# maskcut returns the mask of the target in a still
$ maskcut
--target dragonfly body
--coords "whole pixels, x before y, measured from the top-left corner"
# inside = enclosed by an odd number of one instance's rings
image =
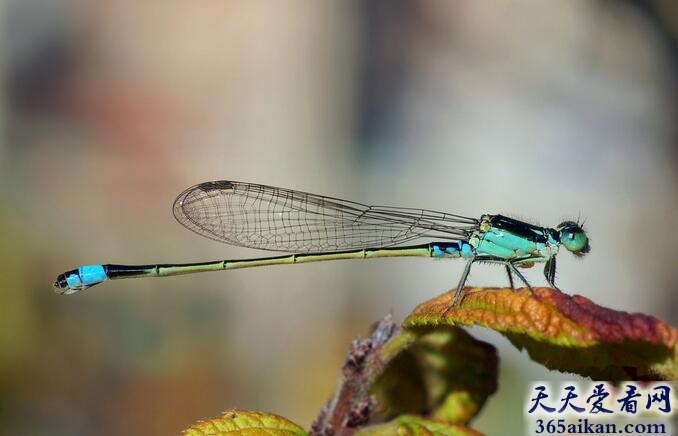
[[[529,267],[538,262],[545,262],[544,274],[549,284],[554,287],[556,259],[561,244],[578,256],[589,251],[588,238],[579,224],[567,220],[555,228],[544,228],[500,215],[484,215],[477,219],[427,210],[368,206],[353,202],[270,186],[228,181],[201,183],[187,190],[175,200],[174,215],[183,225],[201,235],[234,245],[276,251],[301,251],[295,254],[249,259],[225,260],[184,264],[120,265],[110,264],[82,266],[58,276],[53,286],[61,293],[74,293],[109,279],[140,277],[159,277],[261,266],[347,259],[363,259],[406,256],[468,259],[457,288],[454,304],[458,302],[472,264],[476,262],[504,264],[512,288],[514,274],[531,287],[518,269]],[[439,240],[413,245],[402,245],[403,242],[434,238]]]
[[[521,266],[528,263],[546,261],[557,254],[560,246],[559,233],[556,229],[539,227],[500,215],[484,215],[480,221],[479,230],[474,233],[468,242],[474,249],[474,255],[489,255],[516,262]]]

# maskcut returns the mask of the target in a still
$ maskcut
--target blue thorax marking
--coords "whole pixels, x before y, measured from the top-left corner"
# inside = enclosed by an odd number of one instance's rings
[[[489,220],[489,224],[493,227],[500,230],[504,230],[518,237],[534,242],[542,242],[546,244],[547,240],[546,234],[548,229],[519,221],[502,215],[492,215]]]
[[[479,231],[476,240],[476,253],[483,255],[489,255],[508,260],[530,257],[535,261],[545,260],[556,254],[558,250],[559,242],[556,238],[558,233],[553,229],[544,228],[519,221],[499,215],[484,216],[484,231]]]

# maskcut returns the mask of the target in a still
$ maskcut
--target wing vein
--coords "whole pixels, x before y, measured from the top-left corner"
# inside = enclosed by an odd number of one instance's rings
[[[264,185],[231,181],[216,181],[199,184],[187,189],[176,198],[173,209],[176,219],[188,229],[208,238],[233,245],[275,251],[319,252],[398,245],[417,240],[457,240],[466,238],[478,225],[478,219],[428,210],[380,206],[368,206],[360,203],[298,191]]]

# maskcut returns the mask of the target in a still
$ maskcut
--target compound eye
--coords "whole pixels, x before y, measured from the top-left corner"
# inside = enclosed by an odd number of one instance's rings
[[[580,255],[587,253],[590,250],[588,238],[583,229],[577,224],[573,222],[565,222],[558,226],[561,243],[570,251],[575,254]]]

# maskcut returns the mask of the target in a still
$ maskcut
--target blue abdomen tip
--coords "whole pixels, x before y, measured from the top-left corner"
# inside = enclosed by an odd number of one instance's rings
[[[69,288],[75,290],[81,290],[93,285],[99,283],[108,279],[105,269],[103,265],[90,265],[88,266],[82,266],[75,270],[69,272],[65,274],[65,281],[68,287]]]
[[[92,285],[98,283],[107,279],[108,277],[104,268],[103,265],[90,265],[88,266],[82,266],[78,268],[83,284],[87,286]]]

